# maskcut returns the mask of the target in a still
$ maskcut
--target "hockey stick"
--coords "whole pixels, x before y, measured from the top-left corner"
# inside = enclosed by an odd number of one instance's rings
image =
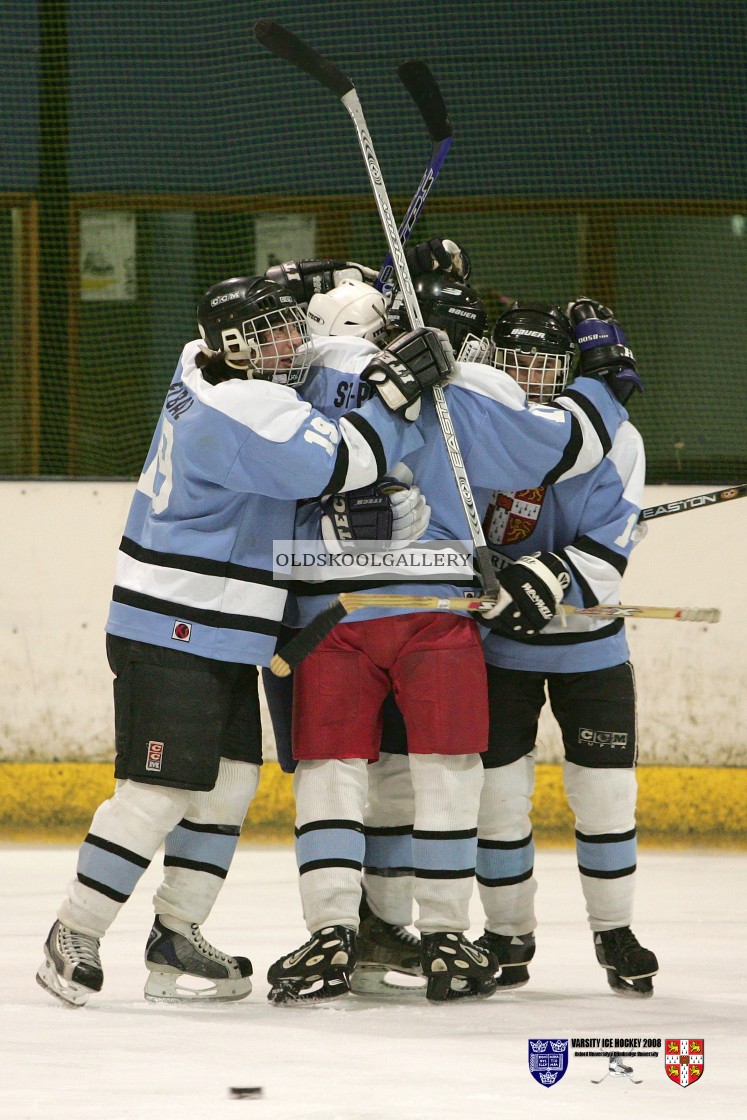
[[[724,489],[706,493],[663,504],[642,509],[639,516],[639,521],[648,521],[653,519],[702,507],[747,496],[747,482]]]
[[[411,328],[423,327],[423,320],[383,179],[357,93],[351,79],[330,62],[291,33],[272,20],[263,18],[255,23],[254,32],[258,42],[272,52],[308,74],[334,93],[342,102],[354,123],[359,144],[392,260],[397,281]],[[500,587],[495,574],[443,389],[436,385],[432,391],[434,403],[453,474],[468,525],[481,584],[486,595],[498,600]]]
[[[401,65],[398,70],[401,81],[416,104],[426,125],[432,147],[428,164],[398,231],[400,241],[403,246],[407,243],[452,143],[452,128],[446,107],[437,84],[427,65],[422,61],[410,60]],[[389,291],[393,287],[392,280],[394,271],[392,257],[389,252],[373,285],[380,291]]]
[[[345,616],[357,610],[372,607],[397,608],[406,610],[453,611],[478,612],[495,604],[493,598],[477,598],[394,595],[350,592],[341,594],[293,638],[271,661],[270,668],[275,676],[286,677],[331,631]],[[568,616],[584,616],[609,619],[620,618],[647,618],[708,623],[718,623],[721,612],[715,608],[675,608],[621,605],[600,605],[583,608],[561,603],[559,610]]]
[[[599,1084],[609,1076],[609,1072],[602,1077],[602,1078],[597,1080],[593,1079],[591,1079],[591,1083],[594,1084]]]

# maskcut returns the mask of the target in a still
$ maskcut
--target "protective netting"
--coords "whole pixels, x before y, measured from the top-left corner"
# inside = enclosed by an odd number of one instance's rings
[[[414,236],[448,235],[466,246],[474,262],[473,280],[496,315],[504,296],[560,303],[588,294],[610,304],[625,327],[648,387],[631,409],[647,445],[650,482],[741,482],[747,467],[744,351],[747,340],[747,7],[742,0],[706,4],[676,0],[567,0],[563,4],[515,0],[364,0],[348,5],[320,0],[278,0],[274,4],[207,0],[5,0],[1,11],[0,339],[6,387],[0,422],[1,476],[135,476],[141,467],[158,410],[183,343],[195,336],[195,300],[211,283],[292,257],[341,256],[379,265],[386,249],[350,118],[333,94],[257,45],[251,30],[258,17],[276,18],[351,75],[358,90],[396,214],[402,216],[428,160],[430,145],[419,113],[397,78],[397,66],[407,58],[425,59],[442,87],[456,137]]]

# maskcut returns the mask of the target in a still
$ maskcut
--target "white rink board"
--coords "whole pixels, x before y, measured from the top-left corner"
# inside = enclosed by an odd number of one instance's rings
[[[30,482],[0,482],[0,571],[0,676],[3,700],[0,706],[0,760],[107,759],[113,754],[111,676],[105,657],[103,632],[113,580],[115,557],[134,486],[131,482]],[[740,543],[747,540],[747,499],[650,521],[648,535],[634,553],[624,584],[625,602],[649,605],[721,608],[722,621],[713,627],[651,619],[627,624],[638,684],[641,762],[686,765],[747,765],[747,600]],[[541,724],[539,761],[558,761],[561,753],[554,723],[548,716]],[[715,489],[707,486],[646,488],[647,506]],[[267,757],[275,757],[267,719]]]

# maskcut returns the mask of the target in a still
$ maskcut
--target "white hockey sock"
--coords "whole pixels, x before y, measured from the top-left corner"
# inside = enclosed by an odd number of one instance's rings
[[[309,933],[328,925],[343,925],[358,931],[361,891],[361,871],[364,854],[363,812],[367,793],[367,761],[360,759],[300,761],[293,778],[296,804],[296,852],[304,917]]]
[[[412,872],[412,834],[414,814],[414,796],[408,756],[381,752],[380,760],[368,766],[368,797],[364,812],[366,843],[363,882],[367,898],[373,912],[385,921],[395,925],[407,926],[412,922],[414,878]]]
[[[415,875],[415,896],[420,912],[415,924],[421,933],[449,931],[463,933],[469,926],[469,903],[473,888],[476,851],[476,830],[480,793],[483,780],[483,767],[479,754],[461,755],[414,754],[409,757],[415,797],[415,818],[413,834],[413,852]]]
[[[534,787],[535,756],[531,754],[505,766],[486,768],[478,819],[478,844],[476,872],[479,892],[485,912],[485,929],[503,935],[517,935],[532,932],[536,927],[534,902],[537,886],[533,873],[534,851],[530,817]]]
[[[259,785],[260,769],[258,765],[222,758],[214,790],[192,794],[186,814],[164,840],[164,877],[153,899],[156,914],[200,925],[209,915],[229,870],[247,811]]]
[[[576,846],[580,877],[591,929],[597,931],[629,926],[632,919],[637,851],[635,817],[637,783],[635,769],[594,769],[575,765],[566,761],[563,766],[564,780],[569,803],[576,817]]]
[[[68,887],[68,895],[58,911],[58,919],[75,930],[99,938],[103,936],[130,895],[165,837],[184,814],[191,795],[190,791],[123,780],[117,783],[114,796],[100,805],[93,817],[89,832],[79,851],[77,877]]]

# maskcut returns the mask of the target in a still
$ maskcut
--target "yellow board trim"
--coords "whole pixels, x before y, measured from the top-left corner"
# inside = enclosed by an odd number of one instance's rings
[[[747,847],[747,768],[639,767],[638,830],[640,841],[677,846],[697,845]],[[111,763],[20,763],[0,762],[0,840],[47,842],[81,842],[97,806],[113,793],[114,783]],[[242,839],[249,842],[292,842],[294,819],[292,777],[282,772],[276,762],[266,762],[257,794],[249,811]],[[567,804],[559,764],[538,764],[532,823],[537,841],[573,844],[574,821]]]

